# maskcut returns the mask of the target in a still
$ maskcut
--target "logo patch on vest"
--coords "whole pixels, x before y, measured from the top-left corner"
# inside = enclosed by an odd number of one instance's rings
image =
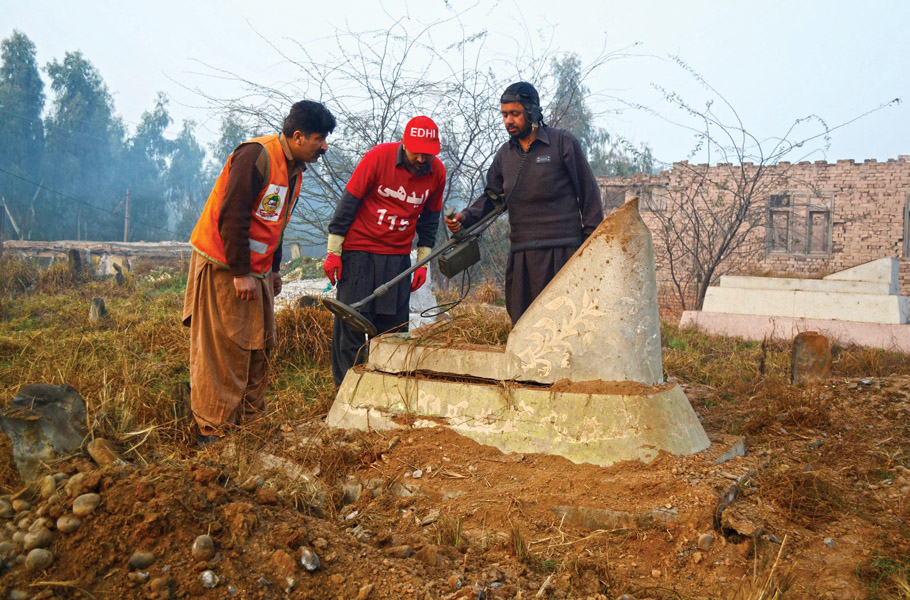
[[[549,155],[542,155],[537,157],[536,158],[536,163],[539,164],[546,163],[550,163],[551,161],[551,156]]]
[[[263,195],[259,205],[256,210],[255,215],[265,221],[273,222],[278,221],[281,215],[281,210],[287,195],[288,187],[274,184],[270,184]]]

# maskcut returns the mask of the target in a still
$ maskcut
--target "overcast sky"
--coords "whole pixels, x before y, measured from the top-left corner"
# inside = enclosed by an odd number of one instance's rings
[[[815,113],[834,126],[899,97],[904,101],[835,132],[829,150],[808,155],[809,160],[886,159],[910,153],[910,38],[905,30],[910,22],[910,2],[903,0],[862,3],[854,1],[643,1],[503,0],[478,4],[453,0],[384,0],[368,0],[329,2],[160,0],[149,2],[93,0],[0,0],[0,36],[6,38],[17,28],[35,42],[40,66],[78,49],[96,66],[114,96],[116,109],[128,126],[134,127],[143,111],[152,107],[156,92],[163,91],[171,98],[170,112],[177,123],[188,117],[200,122],[199,136],[212,142],[219,119],[197,108],[205,103],[186,88],[198,87],[214,94],[229,93],[226,83],[198,73],[211,73],[202,63],[253,78],[264,76],[280,59],[260,37],[291,38],[316,49],[335,28],[361,30],[389,22],[389,16],[407,16],[414,22],[430,23],[472,6],[461,20],[467,27],[491,31],[490,52],[509,52],[508,40],[544,32],[557,50],[577,52],[585,62],[603,50],[618,50],[636,42],[635,57],[612,62],[597,72],[587,84],[597,92],[652,105],[671,117],[674,113],[658,106],[652,83],[699,98],[684,74],[665,60],[672,53],[685,59],[736,108],[747,129],[762,139],[783,135],[794,120]],[[599,124],[613,133],[652,147],[658,159],[667,162],[684,158],[694,145],[691,134],[656,117],[630,111],[602,114]]]

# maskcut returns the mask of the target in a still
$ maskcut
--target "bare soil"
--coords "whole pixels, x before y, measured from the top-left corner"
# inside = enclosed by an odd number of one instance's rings
[[[910,435],[910,377],[896,376],[871,380],[833,380],[821,386],[787,390],[789,411],[748,401],[716,403],[710,389],[683,386],[713,442],[709,451],[680,458],[663,454],[649,464],[626,462],[607,467],[574,464],[558,456],[506,454],[459,436],[444,427],[368,433],[327,429],[319,414],[308,422],[272,429],[243,431],[202,451],[182,447],[167,461],[100,468],[85,457],[74,457],[53,467],[60,472],[88,474],[81,491],[97,491],[103,501],[74,534],[55,533],[53,566],[39,573],[15,565],[0,576],[4,599],[16,589],[34,598],[357,598],[362,599],[551,598],[771,598],[777,592],[788,598],[900,598],[910,555],[910,475],[906,468]],[[73,496],[53,507],[30,489],[17,497],[32,498],[32,507],[8,522],[68,513]],[[147,582],[128,568],[129,557],[138,550],[155,553]],[[199,534],[211,534],[217,550],[213,560],[196,561],[190,550]],[[316,552],[322,567],[310,573],[300,565],[302,548]],[[746,454],[716,465],[717,459],[743,438]],[[213,589],[202,588],[200,573],[211,569],[220,581]],[[13,487],[12,475],[4,471],[6,487]]]

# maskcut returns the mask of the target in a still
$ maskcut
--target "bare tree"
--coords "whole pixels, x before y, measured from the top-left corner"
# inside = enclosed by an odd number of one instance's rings
[[[655,248],[659,265],[666,273],[683,308],[701,308],[709,285],[715,284],[720,276],[757,259],[772,240],[773,232],[768,229],[769,200],[800,184],[796,179],[796,171],[783,159],[794,157],[796,162],[828,146],[832,132],[899,101],[895,99],[833,127],[816,114],[796,119],[780,137],[760,138],[747,129],[735,107],[681,58],[672,57],[710,96],[703,108],[696,108],[677,93],[655,86],[669,105],[683,112],[688,122],[673,122],[651,108],[636,106],[672,124],[691,130],[697,142],[689,157],[704,156],[707,164],[675,163],[659,190],[646,186],[642,189],[650,206],[649,218],[657,238]],[[820,190],[811,190],[816,200],[824,202]]]
[[[243,94],[228,99],[206,96],[212,108],[244,116],[247,123],[259,124],[261,130],[276,130],[289,104],[304,97],[324,102],[340,123],[329,141],[330,151],[315,169],[307,170],[304,189],[287,238],[310,243],[325,240],[327,223],[358,160],[375,144],[399,140],[405,123],[413,116],[427,114],[439,125],[442,141],[441,157],[448,174],[444,203],[458,210],[482,192],[489,162],[506,137],[499,113],[499,96],[508,84],[520,79],[536,82],[543,99],[556,85],[548,67],[560,53],[542,41],[543,51],[535,48],[530,35],[514,42],[514,54],[492,53],[487,48],[491,34],[485,30],[468,33],[460,21],[465,13],[453,12],[450,18],[424,25],[410,19],[386,16],[390,24],[368,31],[337,30],[326,39],[303,42],[285,39],[279,44],[261,35],[285,65],[301,76],[286,82],[262,84],[207,65],[211,74],[242,84]],[[604,52],[579,70],[585,76],[625,54]]]

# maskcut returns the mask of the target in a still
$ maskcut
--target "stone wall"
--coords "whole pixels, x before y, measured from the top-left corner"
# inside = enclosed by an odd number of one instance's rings
[[[600,178],[605,214],[635,195],[639,195],[642,214],[654,237],[661,307],[679,309],[678,293],[672,285],[664,236],[663,220],[684,218],[683,206],[697,206],[701,217],[707,217],[706,201],[731,206],[737,193],[754,185],[756,189],[751,217],[757,224],[741,248],[711,276],[712,283],[725,274],[819,277],[883,257],[900,258],[901,295],[910,295],[910,240],[906,234],[910,226],[907,215],[910,202],[910,156],[903,155],[885,162],[842,160],[832,163],[823,161],[761,166],[750,164],[691,165],[687,162],[675,163],[672,168],[654,175],[619,178]],[[677,271],[691,272],[691,266],[676,261]],[[687,292],[689,309],[694,292]]]

